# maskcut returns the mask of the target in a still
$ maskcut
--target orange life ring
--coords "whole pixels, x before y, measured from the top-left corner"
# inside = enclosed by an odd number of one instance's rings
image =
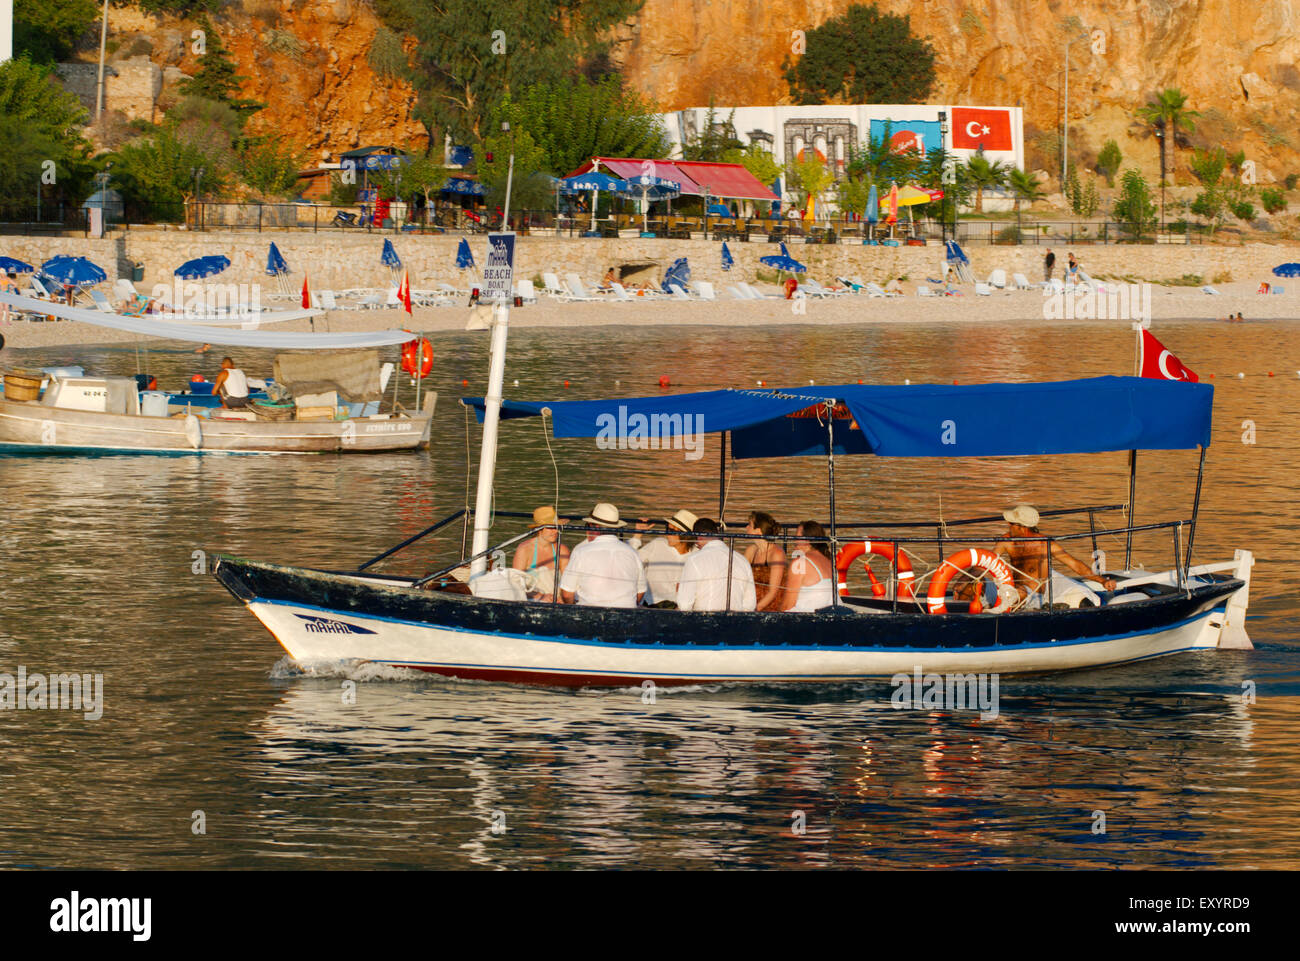
[[[401,370],[418,378],[424,378],[431,372],[433,361],[433,350],[430,340],[423,338],[409,342],[403,345],[401,355]]]
[[[1011,569],[1001,557],[990,551],[971,548],[959,551],[948,557],[930,579],[927,595],[927,606],[930,614],[947,614],[945,602],[947,586],[952,578],[958,571],[973,567],[981,569],[993,577],[999,587],[1006,587],[1015,590],[1014,579]],[[1012,602],[1005,596],[1000,596],[997,604],[989,609],[989,613],[1001,613],[1010,608]],[[977,612],[977,608],[972,605],[972,612]]]
[[[845,545],[837,554],[836,567],[838,574],[838,585],[841,596],[848,596],[847,574],[852,562],[871,553],[893,562],[895,558],[895,549],[893,544],[888,542],[856,541]],[[910,598],[914,596],[914,573],[909,560],[904,552],[897,551],[898,591],[900,596]],[[884,585],[879,583],[872,572],[868,561],[864,561],[864,567],[871,580],[873,596],[882,597],[887,593]]]

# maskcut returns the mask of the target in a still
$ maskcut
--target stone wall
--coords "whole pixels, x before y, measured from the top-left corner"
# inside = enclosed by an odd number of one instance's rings
[[[146,56],[139,56],[106,65],[105,74],[104,111],[119,110],[129,119],[141,119],[151,122],[156,120],[156,104],[162,89],[162,70]],[[66,89],[77,97],[93,118],[95,108],[98,65],[94,63],[66,63],[57,65],[57,71]]]
[[[225,254],[233,263],[219,278],[222,283],[262,284],[265,290],[274,289],[275,281],[264,274],[269,242],[275,242],[289,265],[293,288],[301,287],[305,270],[315,289],[378,286],[389,282],[389,272],[379,261],[383,238],[391,237],[416,289],[444,282],[460,287],[475,281],[473,273],[454,268],[458,236],[410,236],[337,230],[309,232],[203,231],[132,229],[102,239],[7,237],[5,253],[34,264],[60,253],[86,256],[116,276],[128,276],[134,261],[146,266],[144,287],[171,282],[172,270],[186,260],[210,254]],[[554,238],[533,235],[519,238],[516,275],[520,279],[539,278],[544,271],[577,272],[588,284],[598,282],[610,265],[651,261],[666,269],[677,257],[689,257],[693,278],[724,285],[737,279],[754,281],[760,258],[778,250],[767,243],[729,243],[736,265],[729,273],[720,269],[720,244],[712,241]],[[1133,277],[1157,283],[1199,273],[1206,283],[1273,279],[1270,270],[1279,263],[1300,260],[1300,248],[1252,243],[1248,245],[1134,246],[1125,245],[1056,247],[1059,277],[1071,249],[1087,272],[1095,276]],[[809,267],[810,274],[826,284],[843,273],[882,283],[901,276],[911,285],[940,276],[943,248],[794,244],[789,252]],[[981,279],[996,267],[1040,280],[1045,247],[967,247],[974,271]],[[469,241],[477,262],[484,262],[486,243],[481,236]]]

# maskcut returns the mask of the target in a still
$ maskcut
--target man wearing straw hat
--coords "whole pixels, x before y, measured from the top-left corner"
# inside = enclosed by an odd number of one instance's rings
[[[645,572],[640,558],[633,548],[619,539],[612,531],[626,527],[614,505],[602,502],[595,505],[591,514],[582,520],[594,530],[589,530],[586,541],[572,549],[569,562],[560,579],[560,598],[563,603],[610,607],[634,607],[639,604],[647,588]]]
[[[538,529],[535,536],[522,542],[517,549],[512,564],[513,568],[529,574],[531,581],[528,598],[544,602],[552,602],[558,570],[562,571],[568,562],[570,553],[567,547],[559,543],[559,532],[556,525],[561,523],[551,505],[545,505],[533,511],[533,526]]]
[[[635,525],[639,534],[629,542],[638,552],[646,572],[648,587],[646,602],[653,606],[675,606],[675,599],[683,565],[691,545],[679,535],[691,533],[697,518],[693,513],[684,509],[677,512],[671,517],[661,519],[668,529],[666,536],[656,537],[642,546],[640,542],[639,532],[650,529],[652,522],[644,520]]]

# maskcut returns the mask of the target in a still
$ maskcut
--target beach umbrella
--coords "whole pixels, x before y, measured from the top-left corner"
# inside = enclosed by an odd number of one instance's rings
[[[724,204],[717,203],[709,205],[707,211],[710,216],[729,217],[733,216],[731,210]]]
[[[276,244],[272,242],[269,246],[267,259],[266,274],[275,277],[280,293],[285,294],[291,293],[288,280],[289,269],[287,264]]]
[[[199,279],[218,274],[230,266],[230,259],[222,255],[210,255],[193,259],[186,262],[174,270],[175,276],[190,280]]]
[[[679,195],[681,187],[680,183],[647,174],[627,179],[631,188],[629,192],[640,197],[643,216],[643,234],[647,229],[648,204],[651,200],[666,199],[671,199]]]
[[[734,260],[725,240],[722,245],[721,254],[721,266],[723,271],[729,271],[734,265]]]
[[[665,273],[661,287],[664,293],[672,293],[671,285],[675,284],[681,286],[684,290],[689,288],[691,274],[687,258],[678,258]]]
[[[887,203],[888,209],[888,213],[886,218],[886,222],[891,225],[891,234],[892,232],[892,225],[896,223],[899,204],[899,191],[896,183],[892,183],[888,197],[882,207]]]
[[[470,248],[467,239],[462,238],[457,249],[456,265],[458,269],[475,269],[475,262]]]
[[[40,270],[40,275],[51,279],[61,284],[79,287],[92,286],[107,280],[107,275],[103,269],[85,258],[59,255],[44,262]]]
[[[562,189],[567,193],[584,193],[590,190],[592,194],[591,207],[591,231],[595,230],[597,203],[597,194],[601,191],[616,193],[626,193],[631,189],[628,181],[593,170],[585,174],[575,175],[561,179]]]
[[[1277,276],[1287,278],[1300,276],[1300,263],[1293,263],[1282,264],[1274,268],[1272,272]]]
[[[381,263],[389,268],[393,284],[397,284],[402,263],[396,251],[391,239],[384,239],[381,255]]]
[[[6,256],[0,256],[0,272],[7,274],[10,273],[31,273],[34,269],[31,265],[19,260]]]
[[[761,263],[775,268],[780,272],[788,272],[794,274],[801,274],[806,272],[806,266],[791,257],[784,243],[780,243],[781,255],[771,255],[760,258]]]
[[[911,206],[927,203],[934,199],[942,198],[942,191],[930,191],[911,185],[899,188],[895,184],[891,189],[890,195],[885,198],[880,204],[882,210],[886,205],[896,203],[897,207]],[[896,194],[897,200],[893,200]]]
[[[867,222],[873,225],[878,222],[880,206],[876,185],[873,183],[870,188],[865,214]]]

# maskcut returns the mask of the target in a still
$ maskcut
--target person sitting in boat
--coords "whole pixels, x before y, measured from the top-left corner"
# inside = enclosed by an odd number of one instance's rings
[[[662,521],[669,529],[664,536],[654,538],[647,543],[641,544],[640,532],[651,529],[652,521],[644,519],[636,524],[637,533],[628,543],[638,551],[645,569],[648,587],[644,602],[651,606],[674,607],[683,563],[691,549],[690,539],[683,539],[682,534],[689,534],[697,520],[696,514],[684,509]]]
[[[771,515],[762,511],[751,511],[746,529],[747,534],[761,538],[749,541],[744,556],[751,566],[757,594],[756,610],[782,611],[787,605],[787,592],[783,590],[788,563],[785,551],[774,541],[780,532],[780,527]],[[788,600],[793,602],[793,595]]]
[[[562,572],[568,562],[570,553],[567,547],[559,543],[559,531],[557,526],[560,522],[552,505],[545,505],[533,511],[533,525],[538,529],[535,536],[524,541],[518,546],[513,559],[512,567],[530,574],[532,582],[528,595],[529,599],[545,602],[553,602],[557,569]]]
[[[756,604],[756,593],[752,569],[742,554],[731,549],[717,536],[720,531],[719,523],[709,518],[699,518],[692,527],[700,548],[688,556],[683,565],[677,593],[677,608],[684,611],[754,611]]]
[[[220,371],[214,381],[213,393],[221,397],[223,407],[230,409],[244,408],[249,405],[249,387],[247,378],[244,372],[235,366],[233,359],[228,356],[223,358]]]
[[[789,583],[786,590],[798,590],[788,610],[796,612],[812,612],[833,604],[835,588],[834,567],[826,551],[828,540],[824,527],[818,522],[809,520],[801,523],[797,530],[792,561],[789,568]]]
[[[636,607],[641,601],[647,588],[646,576],[640,557],[633,548],[619,539],[612,531],[626,526],[626,522],[621,521],[616,507],[609,503],[598,503],[583,522],[599,529],[588,532],[586,541],[572,549],[568,564],[562,571],[559,584],[562,603],[610,607]]]
[[[1017,589],[1022,597],[1028,599],[1027,607],[1031,609],[1041,607],[1048,592],[1048,558],[1046,541],[1000,541],[995,546],[995,551],[1007,559],[1012,567]],[[1007,537],[1028,538],[1043,536],[1039,528],[1040,514],[1033,506],[1021,504],[1005,510],[1002,515],[1008,524]],[[1050,541],[1052,566],[1064,566],[1084,580],[1095,582],[1108,591],[1113,591],[1117,585],[1114,579],[1094,573],[1088,565],[1074,557],[1058,543]],[[1058,598],[1073,590],[1083,590],[1093,605],[1100,606],[1100,598],[1087,586],[1054,570],[1051,579],[1051,595]]]

